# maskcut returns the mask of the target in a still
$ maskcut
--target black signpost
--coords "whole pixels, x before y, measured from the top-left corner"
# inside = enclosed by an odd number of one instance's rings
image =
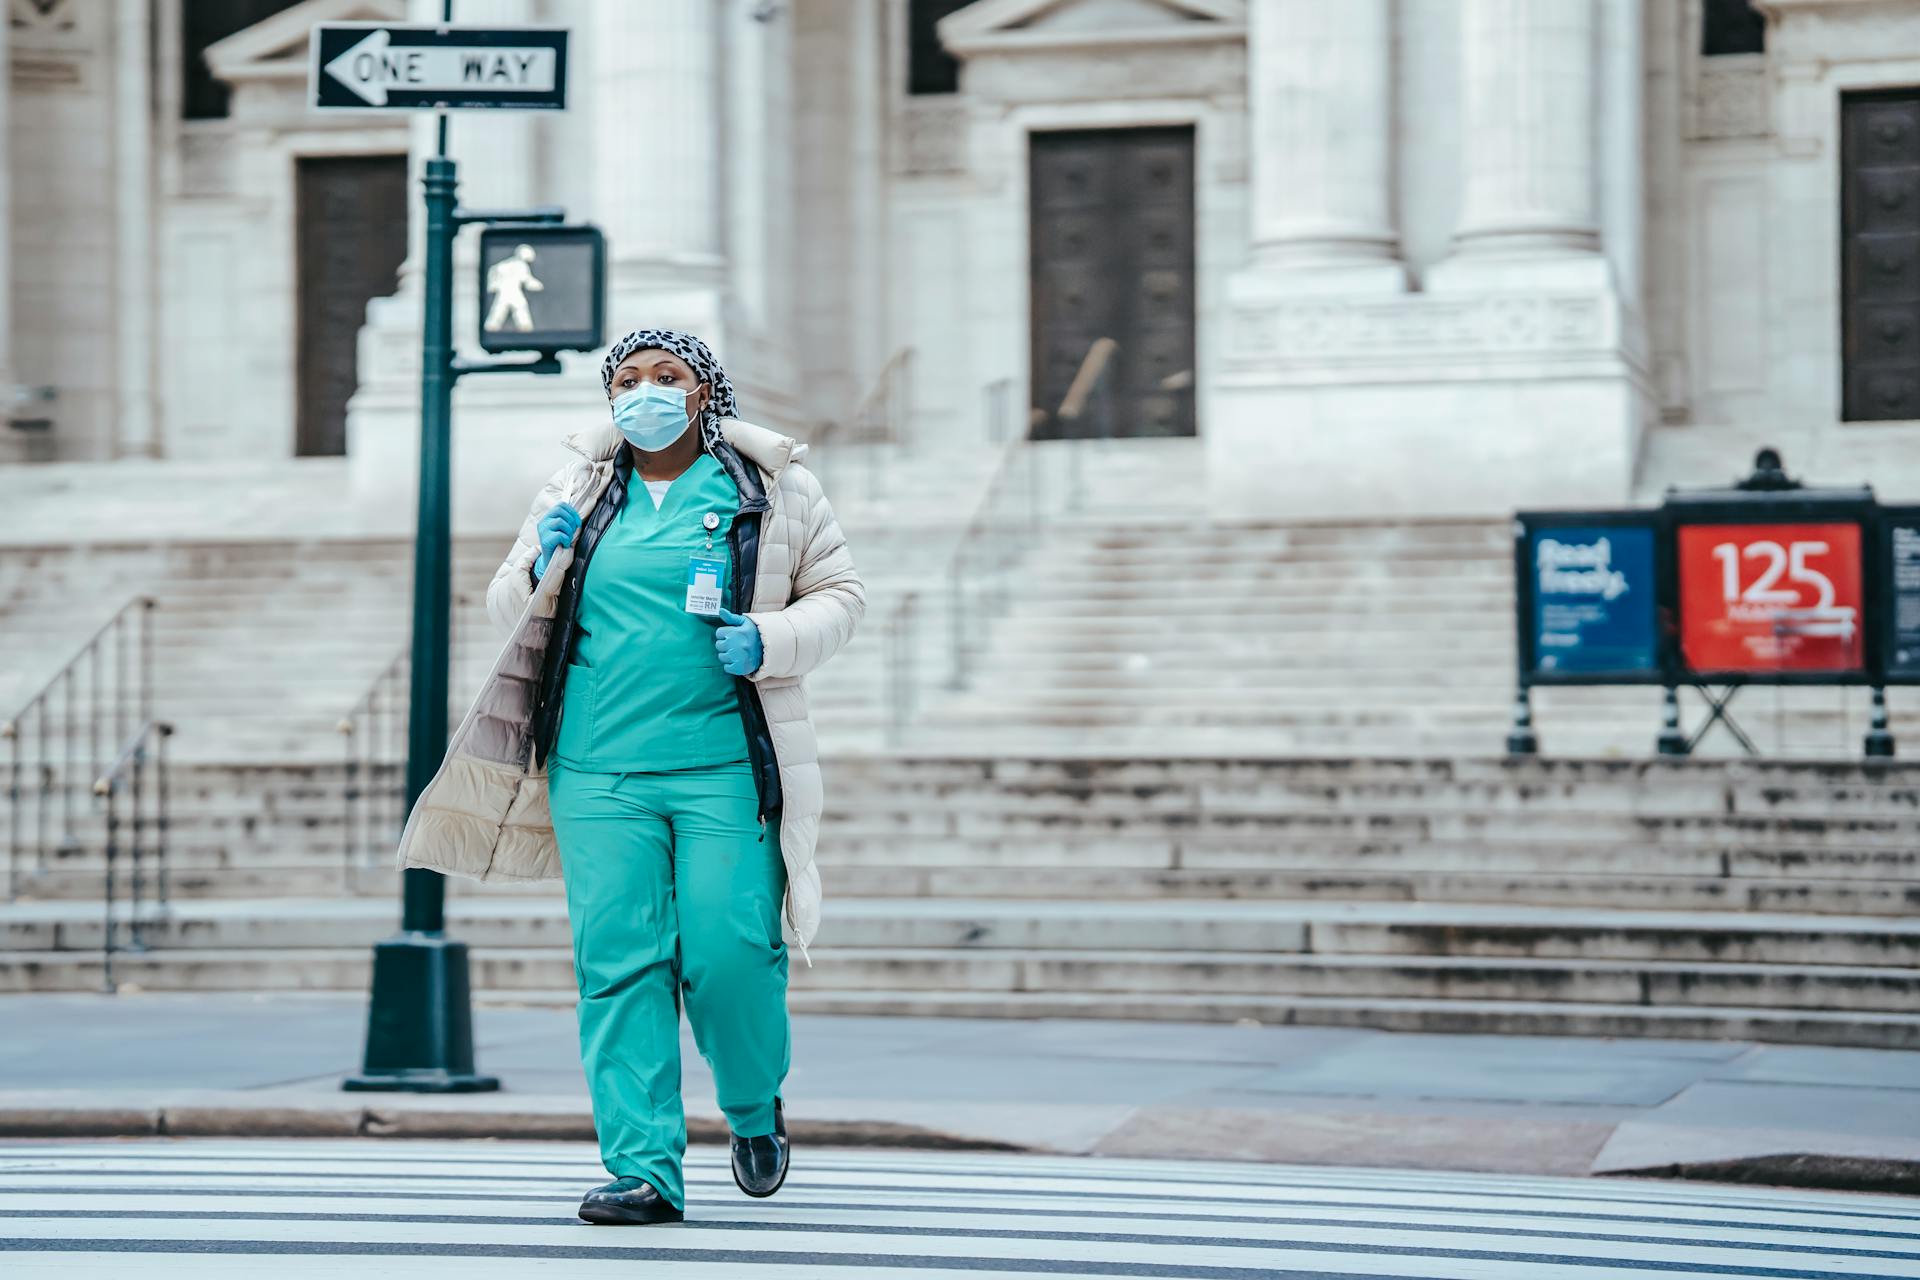
[[[451,616],[451,395],[459,376],[484,373],[560,373],[559,350],[594,349],[603,343],[604,257],[599,231],[590,227],[562,228],[564,210],[473,211],[457,208],[457,168],[447,153],[447,117],[440,115],[437,153],[423,164],[424,211],[421,444],[415,564],[406,800],[409,811],[437,771],[446,750]],[[311,36],[313,107],[327,110],[564,109],[566,99],[567,32],[535,28],[480,29],[451,26],[451,0],[445,0],[441,25],[342,23],[317,25]],[[401,932],[376,945],[363,1069],[342,1086],[357,1091],[471,1092],[496,1090],[499,1082],[474,1068],[467,948],[445,932],[443,876],[412,867],[404,872]],[[533,351],[532,361],[472,361],[456,358],[453,343],[453,245],[460,228],[477,224],[507,230],[517,247],[564,232],[570,249],[558,253],[544,278],[529,269],[499,272],[488,306],[500,312],[493,329],[481,326],[484,351]]]

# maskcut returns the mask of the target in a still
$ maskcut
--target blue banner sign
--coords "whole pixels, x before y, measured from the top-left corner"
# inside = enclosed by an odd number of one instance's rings
[[[1891,579],[1887,595],[1891,618],[1890,637],[1885,663],[1889,677],[1903,682],[1920,679],[1920,519],[1909,518],[1909,512],[1889,519],[1887,557]]]
[[[1616,525],[1607,527],[1535,526],[1529,530],[1528,553],[1532,598],[1531,639],[1534,671],[1544,675],[1657,673],[1659,658],[1654,530],[1648,526]]]

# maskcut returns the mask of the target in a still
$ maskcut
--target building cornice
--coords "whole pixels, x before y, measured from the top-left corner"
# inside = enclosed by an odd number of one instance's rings
[[[942,44],[954,57],[967,58],[982,54],[1071,49],[1136,48],[1147,45],[1185,45],[1245,40],[1248,14],[1246,0],[1157,0],[1169,13],[1185,21],[1133,28],[1069,30],[1030,29],[1031,23],[1077,0],[981,0],[941,21],[937,29]]]

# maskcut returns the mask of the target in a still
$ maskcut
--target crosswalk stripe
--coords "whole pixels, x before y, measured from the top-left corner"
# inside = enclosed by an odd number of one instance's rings
[[[1567,1235],[1595,1239],[1721,1239],[1737,1241],[1830,1237],[1876,1243],[1888,1249],[1920,1249],[1920,1233],[1853,1226],[1753,1229],[1714,1219],[1661,1217],[1652,1215],[1508,1214],[1445,1207],[1422,1209],[1354,1202],[1338,1205],[1341,1216],[1259,1215],[1157,1211],[1099,1209],[1070,1205],[1034,1209],[1013,1201],[975,1200],[964,1204],[932,1205],[913,1203],[910,1212],[925,1216],[991,1213],[998,1218],[1046,1219],[1054,1223],[1123,1221],[1144,1226],[1158,1223],[1250,1228],[1371,1224],[1377,1221],[1420,1224],[1434,1230],[1544,1236]],[[273,1217],[310,1216],[341,1220],[383,1219],[407,1212],[448,1220],[484,1219],[549,1221],[501,1211],[536,1205],[569,1213],[575,1202],[572,1196],[436,1196],[431,1199],[406,1199],[378,1192],[240,1191],[217,1197],[183,1193],[129,1194],[118,1189],[49,1187],[40,1194],[19,1193],[0,1202],[0,1218],[66,1214],[89,1217],[100,1210],[72,1207],[75,1195],[114,1195],[114,1213],[128,1213]],[[319,1199],[380,1199],[385,1212],[298,1213],[283,1208],[283,1199]],[[803,1204],[808,1212],[879,1214],[876,1203],[825,1199],[782,1192],[781,1203]],[[1553,1218],[1588,1229],[1526,1225],[1528,1217]],[[1667,1233],[1641,1235],[1596,1229],[1614,1224]]]
[[[782,1193],[788,1199],[827,1194],[860,1194],[872,1197],[916,1196],[939,1205],[959,1197],[1019,1200],[1065,1207],[1091,1195],[1118,1206],[1138,1202],[1200,1210],[1211,1206],[1267,1209],[1314,1204],[1405,1210],[1443,1208],[1459,1212],[1461,1200],[1483,1212],[1642,1221],[1645,1215],[1631,1211],[1645,1201],[1607,1200],[1621,1211],[1600,1214],[1579,1198],[1514,1195],[1489,1201],[1477,1197],[1471,1187],[1452,1197],[1430,1192],[1395,1194],[1388,1190],[1371,1190],[1383,1199],[1364,1201],[1322,1190],[1260,1196],[1198,1196],[1154,1191],[1150,1182],[1134,1177],[1124,1190],[1049,1185],[1038,1180],[984,1180],[958,1175],[944,1182],[928,1174],[913,1182],[855,1183],[841,1181],[833,1168],[810,1167],[808,1185]],[[584,1165],[574,1175],[537,1178],[479,1173],[441,1162],[431,1171],[419,1169],[361,1174],[339,1169],[307,1170],[295,1168],[237,1173],[216,1169],[137,1172],[115,1166],[89,1171],[120,1193],[130,1189],[163,1190],[184,1183],[202,1192],[260,1190],[260,1182],[323,1183],[327,1189],[352,1190],[364,1195],[406,1194],[418,1184],[457,1176],[462,1187],[490,1183],[482,1195],[544,1192],[562,1198],[605,1176]],[[1763,1200],[1738,1213],[1720,1202],[1711,1206],[1722,1224],[1792,1225],[1812,1229],[1834,1221],[1893,1232],[1916,1221],[1862,1209],[1806,1209]],[[0,1200],[16,1191],[43,1185],[35,1174],[0,1173]],[[733,1195],[729,1174],[717,1169],[705,1179],[695,1167],[689,1170],[689,1187],[707,1184]]]
[[[1193,1206],[1350,1202],[1350,1194],[1366,1192],[1410,1209],[1436,1197],[1451,1204],[1481,1202],[1505,1212],[1591,1213],[1604,1218],[1609,1207],[1637,1219],[1647,1197],[1633,1184],[1477,1175],[1472,1185],[1462,1185],[1459,1176],[1367,1171],[1364,1176],[1295,1169],[1280,1177],[1257,1166],[1213,1166],[1203,1178],[1178,1176],[1179,1170],[1103,1172],[1101,1166],[1126,1162],[1096,1160],[1083,1169],[1042,1157],[1029,1164],[959,1154],[943,1164],[847,1158],[838,1152],[831,1168],[813,1168],[811,1184],[865,1194],[895,1192],[916,1186],[941,1199],[982,1189],[1046,1198],[1076,1195],[1092,1186],[1111,1199],[1144,1198]],[[504,1191],[509,1184],[574,1188],[582,1177],[597,1177],[593,1167],[568,1156],[502,1152],[486,1161],[489,1172],[475,1172],[472,1159],[380,1152],[342,1162],[301,1148],[292,1168],[287,1153],[222,1155],[209,1167],[187,1168],[183,1161],[207,1167],[209,1157],[175,1153],[129,1159],[122,1147],[75,1156],[71,1149],[60,1153],[64,1167],[87,1174],[159,1182],[168,1178],[246,1181],[324,1178],[347,1182],[432,1180],[457,1170],[464,1182],[486,1182]],[[1920,1207],[1882,1197],[1874,1208],[1815,1207],[1803,1198],[1762,1188],[1740,1188],[1737,1194],[1713,1193],[1691,1183],[1665,1190],[1658,1201],[1665,1210],[1693,1209],[1777,1221],[1781,1213],[1812,1229],[1820,1218],[1904,1221],[1920,1231]],[[0,1195],[16,1184],[16,1157],[0,1157]],[[688,1169],[689,1186],[700,1182],[698,1147]],[[722,1165],[713,1172],[717,1186],[731,1186]],[[887,1178],[887,1182],[859,1182],[860,1173]],[[1073,1184],[1066,1190],[1051,1184],[1064,1178]],[[526,1165],[540,1172],[507,1172]],[[88,1167],[111,1158],[112,1167]]]
[[[833,1250],[836,1237],[861,1236],[861,1252],[1010,1255],[1019,1248],[1030,1258],[1078,1256],[1110,1261],[1183,1261],[1235,1266],[1237,1255],[1249,1250],[1432,1255],[1610,1267],[1619,1265],[1617,1242],[1584,1240],[1573,1234],[1527,1239],[1488,1234],[1471,1241],[1410,1224],[1341,1224],[1276,1231],[1259,1236],[1181,1236],[1089,1231],[1017,1231],[994,1227],[927,1223],[908,1215],[888,1223],[823,1222],[770,1213],[753,1220],[715,1219],[709,1210],[674,1231],[676,1242],[753,1251]],[[1811,1267],[1849,1257],[1920,1264],[1916,1252],[1838,1246],[1829,1240],[1812,1250],[1804,1243],[1774,1243],[1759,1247],[1728,1241],[1654,1240],[1634,1247],[1630,1259],[1643,1264],[1737,1262],[1743,1275],[1753,1268]],[[501,1244],[570,1244],[577,1230],[558,1214],[543,1221],[502,1224],[485,1220],[406,1222],[384,1216],[362,1219],[352,1238],[368,1247],[486,1241]],[[138,1239],[229,1239],[258,1232],[261,1219],[250,1217],[210,1219],[124,1219],[116,1215],[111,1220],[88,1219],[85,1230],[103,1248]],[[340,1235],[336,1225],[304,1219],[276,1219],[272,1231],[277,1239],[322,1243]],[[73,1219],[41,1218],[8,1222],[7,1233],[18,1238],[57,1239],[73,1234]],[[618,1233],[601,1233],[595,1244],[624,1245]]]
[[[1106,1183],[1115,1195],[1162,1194],[1167,1185],[1183,1185],[1182,1197],[1195,1200],[1259,1201],[1274,1198],[1257,1193],[1270,1192],[1336,1196],[1352,1190],[1411,1196],[1436,1187],[1452,1199],[1513,1200],[1539,1196],[1545,1190],[1558,1202],[1586,1201],[1596,1204],[1639,1204],[1644,1198],[1633,1183],[1499,1178],[1477,1174],[1475,1184],[1461,1187],[1455,1174],[1451,1180],[1383,1171],[1365,1178],[1339,1177],[1295,1176],[1283,1179],[1260,1175],[1257,1167],[1221,1166],[1209,1179],[1185,1179],[1156,1170],[1103,1173],[1101,1166],[1119,1161],[1092,1160],[1087,1169],[976,1163],[956,1155],[953,1166],[840,1160],[838,1151],[833,1168],[821,1171],[823,1178],[839,1182],[861,1173],[889,1176],[905,1184],[917,1179],[947,1190],[978,1181],[1004,1187],[1012,1177],[1023,1191],[1045,1193],[1047,1181],[1067,1177],[1077,1187]],[[218,1159],[211,1168],[189,1169],[180,1162],[207,1164],[208,1157],[179,1155],[130,1157],[117,1147],[110,1154],[88,1155],[63,1165],[79,1172],[133,1176],[308,1178],[343,1173],[359,1178],[386,1176],[402,1180],[440,1177],[457,1168],[465,1178],[489,1181],[554,1182],[577,1180],[583,1167],[578,1159],[536,1160],[503,1154],[487,1162],[490,1171],[527,1165],[552,1171],[536,1173],[474,1172],[471,1160],[386,1154],[346,1160],[301,1151],[299,1169],[288,1169],[287,1153]],[[1739,1196],[1712,1193],[1686,1183],[1660,1199],[1666,1206],[1708,1209],[1754,1209],[1775,1191],[1742,1188]],[[1904,1217],[1920,1226],[1920,1207],[1885,1203],[1875,1216]],[[1860,1210],[1807,1208],[1803,1201],[1790,1201],[1801,1214],[1860,1217]],[[0,1157],[0,1187],[16,1169],[17,1157]],[[1230,1193],[1209,1197],[1196,1189],[1211,1186],[1229,1189]],[[113,1160],[111,1168],[86,1168],[88,1162]],[[235,1168],[256,1163],[264,1168]]]
[[[605,1178],[586,1146],[328,1141],[249,1143],[165,1141],[0,1147],[0,1271],[10,1276],[75,1277],[70,1261],[83,1255],[119,1276],[206,1275],[212,1259],[273,1259],[276,1278],[347,1275],[351,1258],[405,1259],[408,1275],[475,1275],[506,1260],[588,1267],[646,1261],[650,1276],[758,1276],[993,1275],[1239,1280],[1240,1276],[1449,1277],[1495,1280],[1646,1275],[1831,1280],[1920,1276],[1920,1215],[1911,1201],[1830,1193],[1514,1177],[1126,1160],[803,1150],[778,1200],[752,1202],[733,1188],[722,1148],[693,1147],[688,1158],[689,1221],[669,1228],[607,1232],[572,1220],[579,1192]]]
[[[1312,1238],[1299,1232],[1373,1235],[1392,1226],[1401,1238],[1456,1234],[1508,1239],[1517,1250],[1526,1241],[1559,1239],[1586,1244],[1680,1245],[1762,1253],[1808,1252],[1807,1244],[1786,1233],[1707,1231],[1661,1235],[1522,1229],[1479,1223],[1404,1222],[1397,1224],[1331,1219],[1295,1219],[1272,1222],[1268,1234],[1241,1237],[1178,1234],[1172,1231],[1116,1231],[1092,1221],[1064,1221],[1045,1229],[970,1227],[868,1220],[885,1217],[846,1207],[833,1225],[809,1224],[799,1212],[769,1213],[759,1222],[708,1220],[703,1227],[740,1231],[765,1230],[804,1224],[809,1231],[849,1234],[882,1234],[908,1228],[919,1234],[958,1238],[1022,1239],[1165,1245],[1215,1245],[1234,1248],[1270,1248],[1284,1242]],[[237,1222],[366,1222],[444,1226],[552,1227],[555,1215],[458,1214],[390,1211],[378,1214],[298,1212],[251,1209],[136,1209],[117,1205],[113,1214],[118,1221],[155,1220]],[[1877,1242],[1861,1235],[1850,1245],[1821,1243],[1819,1256],[1920,1260],[1920,1248],[1869,1247]],[[0,1210],[0,1218],[17,1217],[47,1220],[84,1216],[57,1209]],[[1156,1225],[1150,1221],[1139,1221],[1137,1229]]]

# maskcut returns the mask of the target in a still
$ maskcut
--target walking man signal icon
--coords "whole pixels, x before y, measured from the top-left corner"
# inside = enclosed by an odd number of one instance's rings
[[[473,312],[479,348],[484,352],[592,350],[603,344],[605,256],[602,233],[590,226],[526,225],[491,225],[482,232],[474,276],[478,305]]]
[[[517,246],[512,255],[493,265],[487,272],[486,288],[494,300],[482,327],[489,332],[530,332],[534,327],[527,293],[542,291],[545,286],[533,273],[532,264],[538,255],[530,244],[522,243]]]

